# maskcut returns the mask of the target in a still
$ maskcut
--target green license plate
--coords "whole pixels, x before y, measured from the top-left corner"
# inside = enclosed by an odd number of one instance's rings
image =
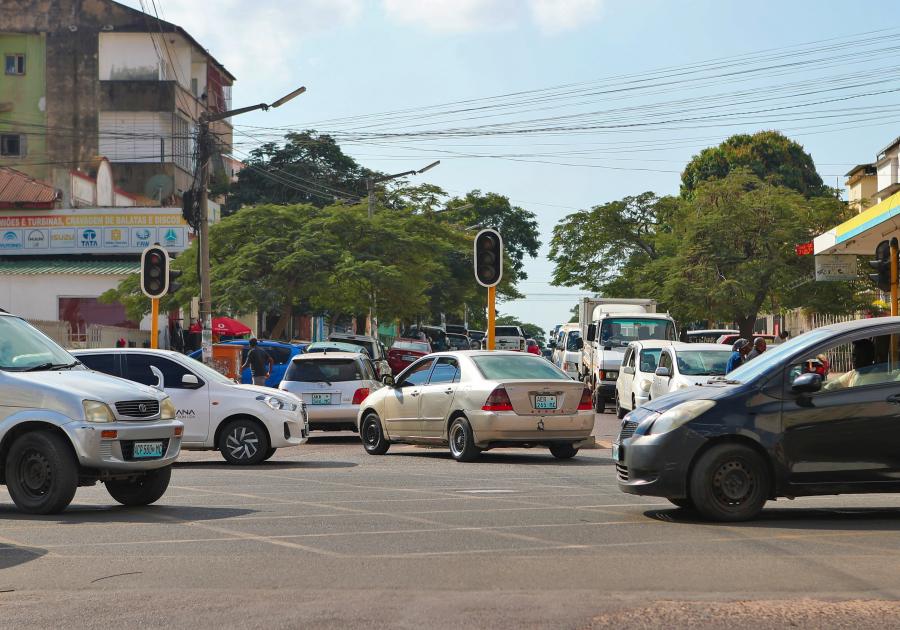
[[[535,409],[553,410],[557,409],[557,396],[553,395],[535,395]]]
[[[136,459],[162,457],[163,453],[163,442],[135,442],[133,446],[133,457]]]
[[[331,405],[331,394],[315,394],[315,393],[311,395],[311,405]]]

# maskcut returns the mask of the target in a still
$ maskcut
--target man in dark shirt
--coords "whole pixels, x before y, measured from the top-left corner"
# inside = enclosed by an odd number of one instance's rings
[[[264,386],[268,377],[270,376],[274,362],[270,355],[258,346],[258,342],[256,338],[251,338],[249,341],[250,348],[245,361],[241,368],[242,371],[249,366],[251,370],[253,384]]]

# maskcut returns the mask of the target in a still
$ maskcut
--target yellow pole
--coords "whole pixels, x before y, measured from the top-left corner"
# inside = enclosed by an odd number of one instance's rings
[[[890,242],[890,248],[891,298],[891,316],[898,316],[898,239],[892,238]]]
[[[158,326],[159,304],[159,298],[151,298],[151,330],[150,347],[154,349],[158,348]]]
[[[488,287],[488,305],[487,338],[487,346],[488,350],[495,350],[495,319],[496,315],[495,306],[495,298],[496,290],[494,286]]]

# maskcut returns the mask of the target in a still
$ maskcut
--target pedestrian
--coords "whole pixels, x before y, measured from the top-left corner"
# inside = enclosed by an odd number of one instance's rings
[[[741,366],[745,362],[746,356],[749,352],[751,348],[750,342],[744,338],[739,338],[734,344],[732,349],[733,351],[728,361],[726,368],[726,374]]]
[[[254,385],[264,386],[268,377],[270,376],[274,363],[272,357],[263,349],[259,347],[257,338],[253,337],[249,341],[250,348],[245,361],[241,368],[241,372],[249,366],[251,371],[252,379]]]
[[[756,337],[753,341],[752,349],[747,356],[747,360],[751,360],[759,356],[764,353],[767,349],[767,345],[765,339],[761,337]]]

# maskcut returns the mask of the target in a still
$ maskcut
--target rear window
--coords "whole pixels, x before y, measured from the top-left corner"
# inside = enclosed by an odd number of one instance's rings
[[[568,376],[545,359],[530,355],[524,355],[518,356],[482,356],[472,357],[475,363],[484,377],[491,380],[534,379],[571,380]]]
[[[368,342],[359,340],[347,339],[342,339],[333,341],[338,341],[356,346],[361,347],[368,353],[371,358],[376,358],[377,356],[372,342]]]
[[[397,341],[392,345],[392,349],[410,351],[430,353],[430,349],[429,344],[424,343]]]
[[[297,382],[340,382],[362,380],[367,374],[363,370],[358,362],[352,359],[323,359],[292,361],[283,380]]]
[[[466,337],[453,335],[447,335],[447,339],[449,347],[453,350],[465,350],[469,349],[469,341]]]
[[[495,328],[495,335],[497,336],[514,337],[518,337],[522,335],[518,327],[508,326],[499,326]]]

